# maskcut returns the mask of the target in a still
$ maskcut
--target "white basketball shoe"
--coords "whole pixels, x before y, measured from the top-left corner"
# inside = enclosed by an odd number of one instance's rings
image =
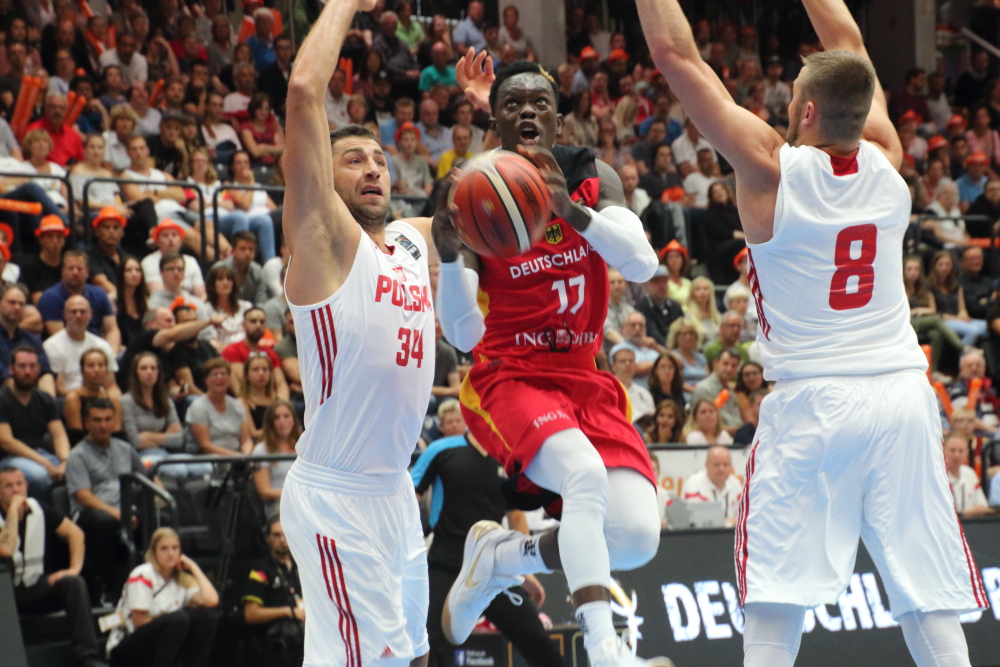
[[[609,638],[600,643],[593,652],[588,650],[588,655],[591,667],[675,667],[674,662],[666,657],[658,657],[646,659],[633,655],[631,648],[621,638],[616,635],[613,639]]]
[[[523,582],[523,577],[498,575],[494,574],[494,554],[496,546],[505,540],[522,536],[517,532],[503,529],[501,525],[492,521],[478,521],[470,530],[466,538],[462,567],[446,598],[442,614],[442,626],[445,637],[454,645],[462,645],[472,632],[479,618],[495,597],[506,589]]]

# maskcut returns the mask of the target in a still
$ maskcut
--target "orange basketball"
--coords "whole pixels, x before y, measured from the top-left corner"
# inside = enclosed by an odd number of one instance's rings
[[[461,167],[459,180],[452,187],[449,197],[459,210],[453,222],[463,242],[477,254],[510,257],[525,253],[541,237],[552,216],[549,190],[537,168],[528,160],[517,153],[501,150],[497,150],[472,158]]]

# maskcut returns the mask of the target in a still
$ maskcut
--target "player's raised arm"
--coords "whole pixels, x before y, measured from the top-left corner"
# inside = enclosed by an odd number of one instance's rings
[[[859,28],[843,0],[802,0],[819,39],[826,50],[837,50],[850,52],[870,60]],[[902,160],[902,148],[896,131],[888,115],[886,97],[880,85],[876,84],[871,108],[862,135],[864,139],[877,145],[887,157],[892,165],[898,169]]]
[[[284,170],[286,177],[284,232],[293,256],[286,279],[286,290],[294,303],[309,304],[323,300],[339,288],[352,266],[362,231],[338,194],[334,191],[333,162],[328,123],[323,103],[328,84],[337,66],[340,49],[355,11],[371,9],[376,0],[331,0],[326,5],[299,52],[288,84]]]
[[[784,141],[770,126],[754,114],[736,104],[718,77],[702,59],[696,46],[690,26],[677,0],[637,0],[640,19],[653,61],[663,74],[688,115],[714,148],[725,156],[737,173],[739,187],[766,192],[775,190],[779,177],[777,151]]]

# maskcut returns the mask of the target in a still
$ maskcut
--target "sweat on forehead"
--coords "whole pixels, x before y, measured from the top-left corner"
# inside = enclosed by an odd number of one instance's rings
[[[532,90],[543,89],[552,94],[554,104],[558,102],[558,86],[554,79],[537,64],[526,61],[518,61],[507,66],[495,80],[491,87],[489,100],[490,106],[495,115],[497,101],[503,91],[504,94],[512,87]]]

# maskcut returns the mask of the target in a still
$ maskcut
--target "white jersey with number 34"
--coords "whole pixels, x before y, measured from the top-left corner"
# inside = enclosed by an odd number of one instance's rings
[[[294,318],[301,381],[306,402],[305,431],[296,445],[298,457],[307,462],[349,473],[382,474],[405,472],[420,435],[435,370],[435,325],[425,240],[415,228],[405,222],[393,222],[386,226],[385,242],[391,252],[385,255],[364,232],[353,265],[341,288],[321,303],[301,307],[288,302]]]
[[[757,341],[768,380],[777,380],[829,375],[869,375],[908,369],[926,370],[927,364],[910,323],[910,313],[902,277],[902,242],[908,224],[911,204],[908,188],[895,169],[876,146],[862,140],[855,158],[839,158],[813,147],[784,145],[779,152],[780,174],[772,239],[765,243],[750,245],[749,279],[759,316]]]

